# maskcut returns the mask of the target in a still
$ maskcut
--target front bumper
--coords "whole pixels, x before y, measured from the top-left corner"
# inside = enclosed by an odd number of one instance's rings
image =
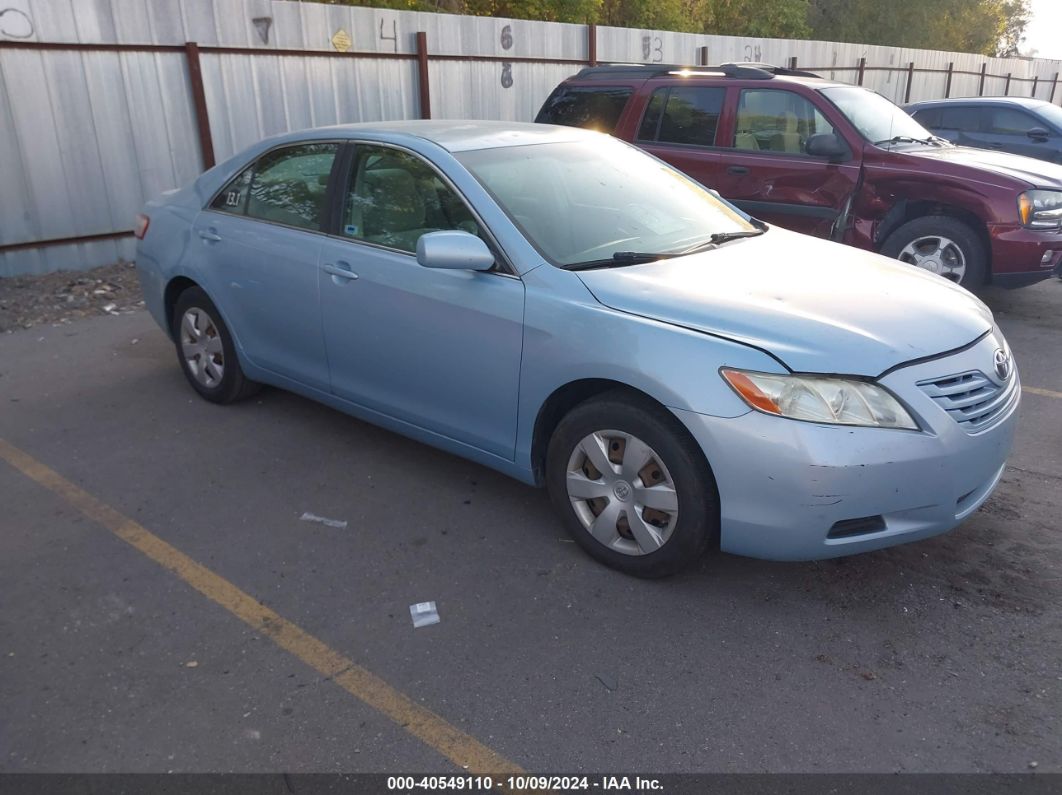
[[[773,560],[823,559],[874,550],[943,533],[959,524],[987,499],[1001,477],[1013,442],[1020,392],[1016,371],[1004,382],[992,379],[1005,403],[999,413],[975,431],[961,424],[918,384],[973,372],[992,374],[994,352],[1005,345],[997,331],[964,352],[895,370],[880,381],[904,402],[924,430],[910,431],[828,425],[788,420],[754,411],[736,418],[722,419],[685,411],[675,411],[701,445],[713,469],[720,495],[722,550],[732,553]]]
[[[1019,225],[1000,224],[989,226],[989,234],[991,245],[992,271],[991,278],[993,284],[1007,288],[1025,286],[1049,277],[1062,266],[1062,234],[1058,231],[1048,231],[1028,229]]]

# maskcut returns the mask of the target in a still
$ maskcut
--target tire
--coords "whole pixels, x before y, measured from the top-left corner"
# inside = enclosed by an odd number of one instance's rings
[[[972,291],[986,284],[988,258],[985,246],[979,234],[965,222],[949,216],[931,215],[914,219],[902,225],[887,237],[881,248],[882,254],[934,272]],[[956,258],[961,258],[961,264]]]
[[[547,449],[546,482],[552,502],[573,538],[591,556],[610,567],[638,577],[653,578],[671,575],[693,563],[718,536],[719,511],[716,485],[701,450],[676,418],[649,400],[620,390],[590,399],[571,410],[556,427]],[[603,469],[596,468],[585,451],[589,450]],[[644,458],[646,463],[638,471],[633,468]],[[606,475],[605,464],[613,470]],[[639,456],[628,461],[628,454]]]
[[[206,400],[225,405],[248,397],[260,390],[261,385],[246,378],[240,366],[232,338],[216,307],[204,291],[198,287],[190,287],[179,295],[174,309],[172,334],[181,368],[192,387]]]

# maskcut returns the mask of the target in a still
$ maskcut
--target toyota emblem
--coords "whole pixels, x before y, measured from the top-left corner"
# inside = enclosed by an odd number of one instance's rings
[[[994,363],[995,373],[1001,381],[1005,381],[1010,377],[1012,370],[1012,359],[1010,353],[1002,348],[998,348],[994,355]]]

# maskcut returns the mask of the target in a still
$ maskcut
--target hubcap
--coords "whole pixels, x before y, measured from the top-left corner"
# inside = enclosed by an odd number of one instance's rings
[[[222,342],[214,321],[202,308],[192,307],[183,314],[180,329],[180,341],[182,354],[190,371],[197,382],[208,388],[215,388],[221,381],[224,374],[224,356]]]
[[[575,513],[584,527],[597,541],[614,550],[629,555],[644,555],[654,552],[667,542],[674,530],[678,517],[678,497],[672,477],[658,454],[644,442],[631,434],[614,430],[602,430],[584,437],[574,449],[569,459],[566,475],[567,492]]]
[[[930,271],[958,283],[963,280],[967,269],[965,256],[960,246],[953,240],[940,236],[924,236],[916,239],[903,248],[898,257],[901,261]]]

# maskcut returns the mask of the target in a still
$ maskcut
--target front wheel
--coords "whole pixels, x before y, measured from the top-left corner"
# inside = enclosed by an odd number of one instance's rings
[[[594,558],[625,573],[643,577],[659,577],[673,574],[695,561],[718,534],[718,501],[715,484],[698,446],[675,418],[649,401],[618,391],[586,402],[573,409],[557,426],[547,450],[546,477],[551,500],[576,541]]]
[[[983,242],[977,232],[964,222],[953,217],[936,215],[917,218],[902,225],[887,237],[881,249],[882,254],[937,274],[971,290],[981,287],[986,282],[987,268],[987,253]]]

